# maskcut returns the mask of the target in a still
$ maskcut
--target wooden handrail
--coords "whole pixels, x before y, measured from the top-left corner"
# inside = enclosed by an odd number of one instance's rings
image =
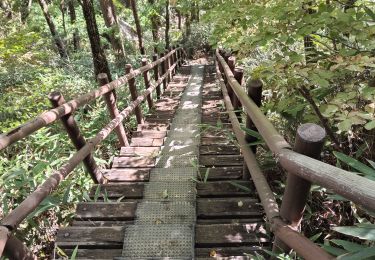
[[[235,79],[233,74],[223,58],[217,49],[216,56],[218,61],[223,70],[223,74],[226,78],[228,83],[236,94],[248,116],[250,117],[269,148],[273,153],[277,162],[285,169],[289,172],[326,188],[371,211],[375,211],[375,182],[366,178],[357,175],[351,172],[338,168],[301,154],[292,151],[290,146],[280,134],[257,106],[247,95],[243,88]]]
[[[72,100],[58,107],[45,112],[33,119],[4,134],[0,134],[0,151],[12,144],[30,135],[40,129],[56,121],[62,117],[73,112],[82,106],[102,96],[127,83],[128,81],[160,64],[166,60],[178,50],[178,49],[171,51],[165,56],[155,61],[137,69],[128,74],[100,87],[97,89]]]
[[[256,160],[256,157],[246,141],[245,135],[241,127],[237,116],[235,113],[236,109],[233,107],[232,102],[222,77],[218,66],[216,66],[216,70],[223,95],[225,104],[236,138],[238,142],[244,158],[251,175],[251,178],[255,186],[268,220],[271,226],[271,230],[280,238],[292,248],[300,255],[306,259],[316,260],[314,259],[327,260],[333,258],[321,248],[315,244],[310,240],[294,230],[285,223],[281,218],[279,212],[279,208],[277,204],[276,199],[269,185]]]
[[[5,251],[14,245],[7,243],[10,235],[10,231],[14,231],[17,227],[29,214],[33,212],[46,197],[55,190],[62,180],[66,178],[77,166],[81,162],[94,150],[96,146],[109,136],[109,135],[116,127],[120,125],[122,121],[130,116],[135,109],[137,107],[161,84],[176,67],[179,61],[176,61],[154,84],[150,82],[148,88],[139,96],[134,100],[105,126],[95,137],[90,140],[69,159],[67,163],[63,165],[60,169],[56,171],[22,202],[6,216],[2,219],[0,227],[0,257],[2,254],[5,246]],[[161,58],[159,63],[155,62],[143,67],[149,67],[148,70],[153,68],[152,64],[159,64],[162,60]],[[19,240],[14,237],[12,241],[18,244]],[[133,71],[131,75],[139,75],[138,72]],[[29,251],[25,251],[25,254],[29,254]]]

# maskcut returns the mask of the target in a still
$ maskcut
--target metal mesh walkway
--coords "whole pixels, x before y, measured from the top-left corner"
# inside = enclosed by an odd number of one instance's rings
[[[122,257],[116,259],[194,259],[194,228],[196,220],[196,191],[195,184],[191,179],[197,175],[199,136],[199,125],[201,121],[202,88],[204,67],[196,64],[192,69],[192,76],[188,85],[182,95],[180,104],[172,123],[171,127],[160,155],[157,160],[155,168],[151,170],[149,183],[145,184],[144,195],[144,200],[137,205],[135,225],[126,226]]]

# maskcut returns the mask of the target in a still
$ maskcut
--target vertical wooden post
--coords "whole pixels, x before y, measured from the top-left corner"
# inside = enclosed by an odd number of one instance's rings
[[[116,104],[116,95],[115,91],[111,91],[103,96],[107,105],[107,108],[112,119],[119,115],[119,111]],[[125,130],[123,125],[122,123],[120,124],[115,129],[116,133],[121,146],[129,146],[129,143],[127,139]],[[101,72],[98,76],[98,81],[100,86],[102,86],[110,82],[108,80],[107,74]]]
[[[235,68],[236,58],[234,56],[230,56],[228,59],[227,63],[233,74],[234,74]],[[234,103],[234,99],[236,95],[235,94],[233,90],[230,85],[231,84],[227,84],[228,88],[228,94],[230,97],[232,104]]]
[[[154,79],[156,83],[159,79],[159,65],[156,65],[154,68]],[[160,84],[156,87],[156,91],[157,99],[160,99],[161,93]],[[157,61],[158,57],[157,53],[153,54],[152,58],[153,62]]]
[[[263,83],[259,80],[248,80],[247,85],[246,83],[248,97],[252,99],[259,108],[261,106],[262,92]],[[248,114],[246,117],[246,128],[255,131],[257,131],[257,129]],[[247,133],[245,133],[245,139],[247,143],[252,143],[258,140],[257,139],[257,138]],[[247,167],[246,163],[244,163],[243,174],[243,178],[247,180],[249,179],[250,175],[249,171]],[[256,147],[254,144],[251,148],[254,154],[256,153]]]
[[[174,56],[172,53],[169,59],[169,67],[172,67],[174,62]],[[174,70],[171,70],[170,75],[170,82],[172,79],[174,74]],[[168,50],[169,52],[170,54],[173,50],[172,46],[171,48],[170,46]]]
[[[172,65],[176,63],[176,65],[174,70],[174,74],[176,74],[177,68],[178,67],[177,60],[178,62],[177,54],[177,50],[176,46],[173,46],[173,50],[176,52],[173,54],[173,63]]]
[[[166,69],[167,65],[166,64],[166,60],[164,60],[161,64],[160,69],[161,67],[161,76],[162,76],[166,73]],[[165,91],[167,87],[167,78],[166,76],[163,80],[163,90]],[[164,56],[164,55],[162,52],[160,55],[160,58],[163,58]]]
[[[72,114],[71,113],[66,115],[61,118],[62,123],[76,149],[79,150],[87,144],[83,136],[80,132],[79,128]],[[83,161],[84,164],[93,181],[97,184],[99,183],[103,183],[104,181],[102,174],[99,169],[91,152]],[[60,92],[52,92],[48,97],[53,107],[55,108],[65,103],[65,100],[63,96]]]
[[[168,72],[169,70],[170,66],[170,57],[167,57],[165,63],[165,72],[167,72],[169,73],[168,74],[167,79],[167,83],[168,85],[171,80],[171,72]],[[168,54],[169,52],[166,48],[164,55],[165,53],[164,57],[166,57]]]
[[[240,123],[242,122],[242,114],[241,109],[242,111],[242,105],[239,99],[235,93],[233,93],[233,106],[237,117]],[[235,68],[234,71],[234,76],[238,83],[242,86],[243,82],[243,73],[244,75],[243,69],[239,68]]]
[[[286,186],[281,205],[280,212],[281,217],[286,220],[291,227],[297,231],[300,231],[300,225],[308,196],[310,192],[311,184],[310,182],[298,176],[288,173]],[[326,134],[325,130],[321,126],[311,123],[301,125],[297,130],[297,133],[293,150],[297,152],[316,159],[320,159],[320,154],[323,147]],[[274,252],[287,252],[291,249],[284,244],[281,240],[276,237],[273,247]]]
[[[177,67],[180,67],[181,65],[181,58],[180,51],[180,47],[181,46],[177,45],[176,50]]]
[[[135,79],[133,78],[128,81],[128,82],[131,95],[132,101],[134,101],[137,99],[138,95],[135,83]],[[135,107],[134,112],[136,116],[137,122],[139,124],[144,124],[142,112],[140,107],[139,105]],[[131,73],[132,71],[132,65],[130,64],[126,64],[125,67],[126,74]]]
[[[145,84],[145,89],[148,89],[150,86],[149,72],[148,70],[143,73],[143,76]],[[147,101],[149,109],[151,109],[153,107],[153,103],[152,94],[151,92],[147,97]],[[143,58],[142,61],[142,66],[146,66],[148,63],[146,58]]]

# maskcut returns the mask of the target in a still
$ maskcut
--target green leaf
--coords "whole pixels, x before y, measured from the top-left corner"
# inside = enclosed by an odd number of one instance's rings
[[[315,242],[322,234],[322,232],[318,233],[314,235],[309,238],[312,242]]]
[[[209,175],[209,172],[210,168],[207,168],[206,172],[205,173],[204,179],[204,183],[206,183],[208,179]]]
[[[375,228],[350,226],[344,226],[340,227],[334,227],[331,229],[342,234],[344,234],[350,236],[357,237],[357,238],[366,240],[375,241]]]
[[[262,136],[256,131],[253,130],[242,126],[241,129],[247,134],[258,139],[263,140]]]
[[[232,181],[229,182],[229,183],[236,187],[241,189],[242,190],[243,190],[247,192],[251,192],[250,188],[247,187],[237,183],[238,182]]]
[[[375,120],[373,120],[371,121],[366,124],[365,124],[364,128],[367,130],[371,130],[375,128]]]
[[[68,203],[70,192],[71,188],[73,184],[71,184],[66,188],[66,192],[65,190],[62,201],[62,204],[64,204]]]
[[[375,256],[375,247],[367,247],[369,248],[365,248],[360,251],[355,253],[347,254],[339,256],[338,257],[337,259],[344,260],[351,260],[368,259],[372,259],[374,258],[371,258]]]
[[[327,245],[322,245],[322,248],[328,252],[329,253],[335,256],[337,256],[347,253],[347,251],[343,249]]]
[[[375,177],[375,170],[366,165],[351,157],[339,152],[334,151],[333,154],[334,154],[336,158],[362,173],[370,176]]]
[[[375,14],[371,9],[364,5],[365,6],[363,6],[366,13],[367,14],[375,21]]]
[[[101,189],[100,185],[97,185],[97,187],[95,191],[94,198],[94,202],[97,202],[98,198],[99,198]]]
[[[72,253],[72,254],[70,258],[70,260],[75,260],[78,252],[78,247],[77,245]]]
[[[334,115],[339,109],[340,108],[336,105],[330,104],[323,104],[325,105],[321,105],[319,109],[324,117],[330,117]]]
[[[346,250],[350,252],[357,252],[363,249],[364,248],[366,248],[366,246],[359,244],[343,240],[335,239],[333,239],[329,241],[339,246],[341,246]]]

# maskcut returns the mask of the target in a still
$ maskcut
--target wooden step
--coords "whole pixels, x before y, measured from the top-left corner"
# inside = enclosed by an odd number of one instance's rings
[[[146,123],[144,124],[139,124],[137,127],[137,131],[149,130],[160,131],[164,131],[169,130],[170,125],[169,124],[161,123]]]
[[[131,182],[148,181],[149,179],[150,172],[151,168],[135,168],[131,169],[127,168],[123,169],[119,168],[120,169],[111,169],[103,171],[104,176],[110,183],[113,182]]]
[[[167,134],[167,131],[159,131],[145,130],[143,131],[133,131],[132,133],[132,137],[152,138],[165,138]]]
[[[200,144],[204,146],[219,145],[227,145],[234,146],[235,144],[234,140],[232,140],[227,137],[201,137],[201,139]]]
[[[156,160],[157,159],[153,156],[149,156],[129,157],[121,156],[123,157],[114,157],[112,168],[146,168],[155,166]]]
[[[243,175],[243,167],[241,166],[232,166],[230,167],[217,167],[211,168],[213,167],[205,168],[201,168],[199,169],[200,173],[202,179],[204,179],[206,174],[208,175],[208,181],[229,180],[231,180],[242,179]]]
[[[255,246],[269,243],[263,223],[253,222],[255,223],[231,224],[218,224],[206,225],[198,224],[195,228],[195,234],[196,247],[223,247],[246,246]],[[57,246],[63,249],[70,248],[72,249],[78,246],[79,250],[84,249],[122,249],[125,227],[120,226],[104,227],[77,227],[72,227],[61,228],[57,234],[56,246]]]
[[[229,155],[234,154],[236,155],[240,153],[240,149],[236,146],[232,145],[212,144],[210,145],[202,145],[199,147],[200,155],[223,155],[225,154]]]
[[[121,147],[120,154],[120,156],[136,156],[134,157],[143,156],[157,156],[160,151],[160,147],[144,147],[140,146],[138,147]]]
[[[213,166],[239,166],[243,165],[243,157],[240,155],[214,155],[216,156],[208,155],[200,155],[199,158],[199,163],[200,165],[208,167]]]
[[[134,147],[138,146],[147,147],[159,147],[163,145],[164,143],[164,138],[149,138],[135,137],[131,139],[131,141],[130,146]]]
[[[201,183],[201,182],[196,184],[197,188],[197,196],[201,198],[202,197],[235,197],[255,195],[255,189],[250,181],[245,181],[238,180],[234,181],[221,181]],[[108,184],[100,185],[100,193],[99,198],[103,199],[105,192],[109,199],[117,199],[123,197],[130,199],[141,199],[143,196],[144,187],[144,183],[140,182],[132,182],[134,183]],[[94,185],[90,192],[90,196],[93,198],[98,185]]]

